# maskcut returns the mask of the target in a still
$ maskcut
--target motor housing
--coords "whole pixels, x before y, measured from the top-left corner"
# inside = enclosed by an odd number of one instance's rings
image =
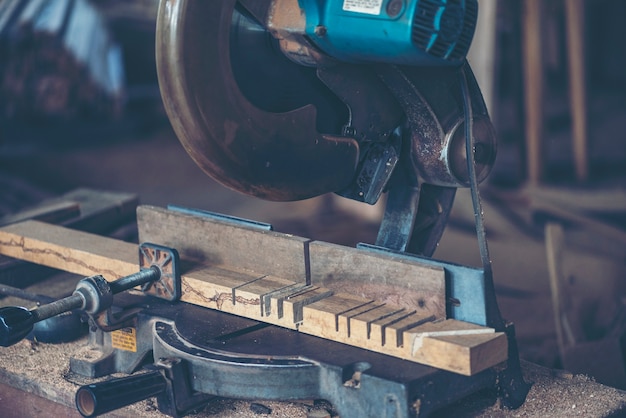
[[[380,62],[418,66],[431,65],[460,65],[466,57],[473,37],[477,21],[478,5],[476,0],[297,0],[306,19],[305,33],[308,38],[328,55],[345,62]]]

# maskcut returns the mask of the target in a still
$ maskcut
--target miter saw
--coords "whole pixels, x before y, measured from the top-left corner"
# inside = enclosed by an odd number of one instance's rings
[[[464,132],[472,125],[474,165],[478,182],[487,176],[496,156],[496,137],[478,87],[465,58],[472,38],[477,17],[477,3],[473,0],[361,0],[313,1],[283,0],[203,1],[162,2],[157,49],[157,60],[163,99],[173,126],[185,149],[207,174],[232,189],[261,198],[280,201],[304,199],[331,192],[373,205],[384,192],[389,192],[387,210],[377,243],[388,248],[431,256],[443,230],[457,187],[470,186]],[[464,94],[470,105],[464,112]]]
[[[517,408],[524,400],[528,388],[522,379],[513,326],[502,319],[497,306],[477,184],[488,176],[496,155],[496,138],[481,93],[465,58],[473,36],[478,10],[477,0],[161,0],[157,28],[157,67],[164,104],[177,136],[190,156],[207,174],[231,189],[264,199],[282,201],[305,199],[332,192],[371,205],[386,195],[386,207],[375,245],[360,245],[359,250],[432,265],[445,271],[446,300],[442,302],[445,316],[505,332],[509,350],[504,365],[464,377],[330,341],[236,317],[225,320],[224,314],[188,305],[182,308],[152,302],[120,319],[99,307],[104,299],[110,306],[114,294],[140,284],[146,294],[174,301],[180,299],[180,276],[170,271],[163,280],[164,265],[178,265],[176,250],[147,244],[139,249],[162,264],[142,265],[142,272],[108,286],[103,278],[81,282],[71,301],[73,309],[83,304],[92,317],[92,341],[103,344],[105,333],[133,321],[132,354],[118,350],[104,362],[74,361],[71,370],[91,376],[136,369],[149,353],[154,355],[153,370],[136,376],[79,389],[76,406],[87,417],[157,394],[160,410],[178,416],[208,401],[207,395],[278,399],[324,396],[331,401],[342,417],[381,416],[421,416],[477,390],[496,386],[504,405]],[[458,187],[471,187],[483,268],[471,269],[430,259],[441,237]],[[276,304],[298,299],[305,292],[322,292],[310,287],[311,258],[301,263],[308,286],[286,283],[260,297],[260,316],[271,316]],[[253,236],[260,226],[179,208],[170,208],[161,219],[179,219],[229,229],[233,222]],[[39,321],[37,311],[0,311],[5,330],[0,333],[4,345],[13,344],[28,331],[18,323]],[[236,303],[237,292],[252,283],[244,281],[223,297]],[[371,323],[399,314],[393,310],[367,321],[368,339]],[[42,318],[57,308],[39,309]],[[223,303],[217,294],[206,303]],[[191,237],[175,238],[182,247]],[[295,323],[302,322],[294,307]]]

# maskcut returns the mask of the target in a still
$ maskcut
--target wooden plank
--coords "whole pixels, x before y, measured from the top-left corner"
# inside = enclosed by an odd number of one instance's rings
[[[230,313],[238,314],[240,310],[250,306],[258,308],[260,301],[258,298],[240,298],[238,305],[236,302],[236,297],[233,290],[238,287],[254,281],[262,277],[253,272],[248,272],[229,269],[217,266],[196,265],[194,268],[183,273],[181,278],[182,284],[182,300],[194,304]]]
[[[301,332],[312,334],[354,346],[371,350],[466,375],[472,375],[507,360],[507,340],[504,333],[496,333],[494,329],[455,320],[435,321],[435,317],[422,315],[395,307],[374,302],[366,303],[340,314],[325,311],[327,306],[324,300],[305,307],[303,311],[303,321],[299,328]],[[333,328],[335,317],[339,318],[338,328]],[[335,294],[332,298],[340,298],[344,296]]]
[[[384,327],[385,344],[390,347],[404,347],[404,331],[434,320],[435,318],[431,316],[427,316],[414,313],[391,323]]]
[[[445,274],[442,268],[422,264],[417,261],[401,259],[392,255],[374,253],[362,249],[352,248],[324,242],[314,241],[309,244],[311,271],[311,283],[330,288],[339,293],[348,293],[413,310],[445,319],[446,310],[445,301]]]
[[[362,315],[374,310],[381,308],[385,304],[377,301],[371,301],[373,302],[346,311],[342,313],[337,316],[337,321],[338,331],[350,338],[350,322],[352,318],[357,316]],[[360,339],[361,335],[357,335],[354,339]]]
[[[397,342],[393,340],[394,344],[387,344],[387,327],[398,322],[403,320],[408,317],[414,316],[417,312],[413,311],[409,311],[405,310],[394,314],[387,317],[372,321],[369,325],[370,327],[370,337],[372,340],[381,341],[381,345],[386,346],[392,345],[393,346],[397,346]],[[435,319],[434,316],[422,316],[423,321],[430,321]]]
[[[177,249],[182,258],[195,260],[210,264],[224,265],[257,272],[262,275],[270,274],[297,282],[306,282],[308,275],[305,254],[309,240],[291,235],[261,230],[225,222],[216,221],[205,217],[197,216],[150,206],[140,206],[137,210],[137,219],[140,242],[154,242]]]
[[[108,280],[113,280],[134,273],[138,271],[138,250],[136,245],[113,239],[73,230],[37,221],[27,221],[3,227],[0,237],[0,252],[4,255],[20,259],[85,276],[101,274]]]
[[[84,188],[78,188],[48,202],[52,203],[59,201],[71,201],[80,204],[80,217],[76,219],[72,219],[60,224],[68,227],[94,233],[107,235],[113,230],[130,223],[136,224],[136,209],[139,203],[139,197],[135,194],[119,192],[114,192]]]
[[[64,221],[80,216],[80,206],[77,202],[67,201],[62,201],[23,210],[21,212],[10,214],[0,217],[0,226],[2,226],[31,219],[49,223],[61,223]]]
[[[292,281],[272,276],[264,276],[264,277],[246,284],[233,288],[233,297],[236,305],[239,300],[249,300],[258,299],[260,303],[258,308],[259,308],[259,316],[269,316],[271,312],[264,309],[268,295],[275,294],[279,291],[288,288],[292,288],[296,283]]]
[[[412,358],[416,361],[446,370],[466,375],[473,375],[497,364],[506,361],[508,346],[506,335],[501,332],[497,333],[492,329],[461,321],[450,319],[445,321],[431,322],[404,332],[405,347],[410,349]]]
[[[283,304],[283,309],[285,318],[300,326],[303,319],[303,309],[305,306],[333,295],[333,291],[329,289],[315,286],[310,286],[310,287],[299,292],[284,299]]]
[[[370,310],[354,316],[350,317],[349,324],[348,333],[350,337],[357,336],[363,339],[371,339],[371,324],[375,321],[382,321],[386,318],[407,312],[407,310],[398,306],[382,305],[374,309]],[[382,345],[382,340],[380,342]]]
[[[322,337],[335,340],[337,332],[339,332],[339,315],[348,311],[375,302],[372,300],[349,294],[335,294],[322,300],[313,303],[303,308],[303,323],[301,326],[301,331],[311,333],[318,331]],[[334,326],[327,326],[334,323]]]
[[[51,217],[45,216],[45,219],[37,217],[28,219],[36,219],[50,223],[56,223],[76,229],[106,235],[114,235],[118,238],[127,238],[132,237],[136,234],[135,215],[138,200],[137,196],[133,194],[87,189],[75,189],[63,195],[48,199],[29,207],[24,211],[9,215],[4,219],[30,216],[38,212],[43,213],[51,208],[58,208],[62,211]],[[52,274],[51,269],[46,267],[3,256],[0,256],[0,283],[23,287],[36,282]],[[78,203],[79,207],[75,213],[75,207]],[[61,208],[67,207],[67,213]]]
[[[271,274],[265,275],[241,268],[183,260],[182,287],[183,301],[288,328],[351,345],[465,374],[470,374],[499,363],[506,357],[506,341],[492,329],[453,320],[440,321],[431,325],[436,318],[433,313],[409,311],[402,307],[347,293],[339,293],[326,287],[298,282]],[[0,253],[83,275],[102,274],[110,280],[137,272],[137,247],[133,244],[36,221],[27,221],[0,228]],[[256,252],[266,254],[265,248],[259,247]]]
[[[280,319],[284,318],[284,301],[291,296],[307,290],[311,286],[304,283],[296,283],[294,284],[267,294],[264,303],[264,311],[267,316],[275,315]]]
[[[538,184],[541,180],[543,173],[543,146],[542,142],[543,130],[543,94],[544,86],[542,52],[542,0],[527,0],[522,3],[523,12],[522,29],[523,41],[523,58],[524,98],[526,141],[526,160],[527,179],[530,184]]]
[[[71,418],[80,418],[81,416],[75,407],[63,404],[54,398],[55,392],[52,390],[50,394],[46,393],[47,398],[41,397],[24,390],[17,389],[0,381],[0,399],[2,399],[2,417],[7,418],[34,417],[53,416]]]

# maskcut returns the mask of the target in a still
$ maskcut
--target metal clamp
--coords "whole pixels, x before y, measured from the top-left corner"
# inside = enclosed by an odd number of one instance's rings
[[[181,281],[178,272],[179,257],[176,250],[153,244],[144,243],[139,247],[140,271],[112,282],[108,282],[103,276],[97,275],[81,279],[72,295],[31,310],[17,306],[0,308],[0,346],[10,346],[21,340],[31,332],[35,323],[75,309],[79,309],[87,313],[95,325],[105,331],[109,331],[123,327],[137,314],[137,309],[126,310],[116,313],[112,313],[113,295],[141,285],[144,293],[174,302],[180,298]]]

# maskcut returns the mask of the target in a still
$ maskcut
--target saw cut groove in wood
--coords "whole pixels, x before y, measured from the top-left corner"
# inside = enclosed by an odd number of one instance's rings
[[[338,315],[337,321],[338,327],[340,332],[345,333],[349,338],[350,334],[350,327],[352,318],[376,310],[380,308],[385,305],[378,302],[373,302],[350,310]]]
[[[376,302],[372,300],[349,294],[336,293],[328,297],[303,308],[304,323],[305,327],[319,328],[322,334],[332,330],[339,332],[339,315],[364,307],[370,306]],[[334,327],[330,329],[324,329],[322,325],[334,323]],[[314,315],[309,315],[309,310],[315,308]]]
[[[247,261],[229,266],[217,263],[227,258],[220,246],[231,252],[234,244],[225,242],[230,238],[220,228],[233,232],[233,225],[214,225],[208,239],[199,241],[201,233],[197,234],[197,247],[185,246],[181,258],[188,267],[182,274],[182,301],[302,332],[308,334],[466,375],[471,375],[505,361],[507,357],[507,338],[493,329],[446,318],[436,308],[433,313],[423,308],[411,309],[315,284],[307,284],[305,267],[296,269],[298,274],[285,276],[273,273],[274,267],[281,273],[292,272],[287,266],[310,257],[305,252],[304,239],[274,232],[242,229],[234,232],[236,239],[255,243],[257,254],[245,253],[252,259],[272,258],[257,267]],[[137,272],[137,247],[133,244],[36,221],[27,221],[0,228],[0,253],[9,256],[82,275],[102,274],[108,281]],[[184,223],[178,223],[170,234],[186,238]],[[395,265],[395,259],[386,260],[377,255],[372,263]],[[310,275],[315,278],[317,262],[311,262]],[[212,254],[201,262],[203,248]],[[196,254],[196,259],[184,260],[185,253]],[[159,245],[172,245],[173,239],[164,239]],[[322,243],[310,242],[308,247],[322,247]],[[442,271],[439,277],[445,290],[445,279]],[[433,268],[427,267],[425,275],[433,275]],[[259,245],[265,239],[275,246]],[[414,271],[420,270],[418,265],[410,265]],[[365,259],[368,254],[359,254],[359,259]],[[276,254],[275,247],[284,250]],[[373,283],[375,278],[364,276]],[[288,243],[280,243],[283,236]],[[200,226],[196,220],[192,227]]]
[[[372,339],[381,341],[381,345],[385,346],[386,344],[387,327],[397,323],[407,318],[413,318],[417,317],[421,318],[419,322],[422,323],[426,321],[430,321],[436,318],[433,316],[418,316],[415,311],[410,311],[404,310],[387,317],[373,321],[369,324],[370,328],[370,338]]]
[[[416,313],[405,317],[384,327],[385,337],[385,343],[392,348],[395,343],[395,346],[400,347],[404,346],[404,332],[409,329],[413,328],[436,319],[432,316],[423,316]]]
[[[295,294],[299,294],[310,288],[310,286],[302,283],[295,283],[290,286],[284,288],[272,293],[266,294],[265,306],[270,308],[265,310],[266,316],[273,315],[277,315],[279,319],[284,317],[284,300],[289,297]]]

